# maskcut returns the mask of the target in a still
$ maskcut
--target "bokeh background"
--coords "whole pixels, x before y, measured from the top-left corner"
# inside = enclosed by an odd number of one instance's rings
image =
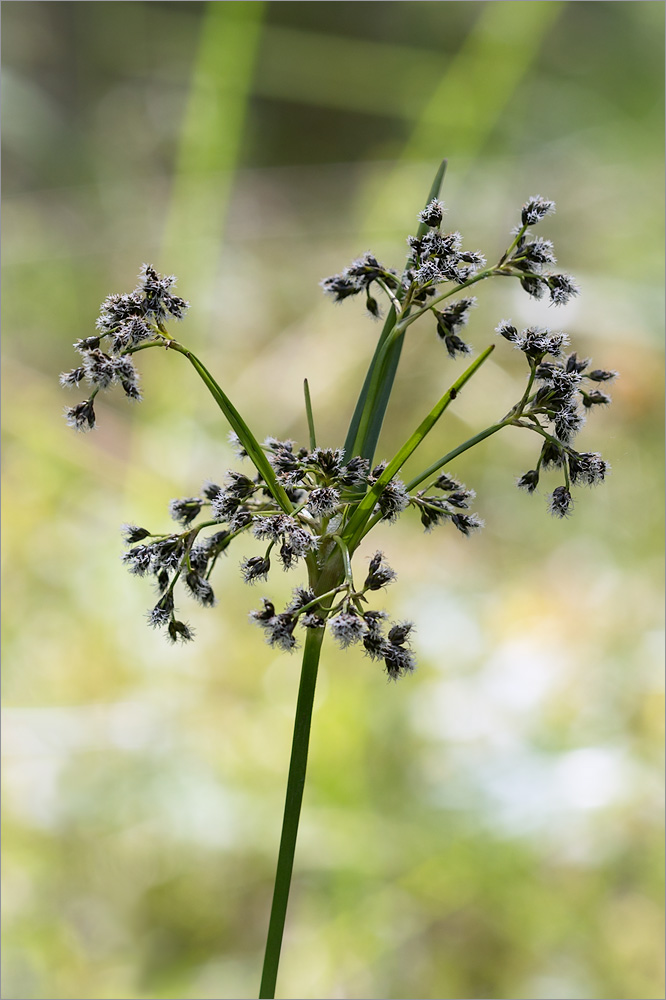
[[[317,284],[368,247],[397,267],[438,163],[446,155],[448,222],[491,259],[502,251],[524,200],[537,191],[557,201],[558,213],[541,227],[582,289],[579,299],[555,313],[505,283],[483,285],[468,337],[480,350],[501,317],[567,329],[579,353],[620,372],[611,410],[592,414],[579,442],[613,464],[606,486],[579,494],[575,516],[561,523],[547,516],[545,494],[525,496],[514,479],[534,463],[536,441],[507,431],[462,457],[452,471],[475,489],[486,530],[469,540],[446,528],[424,536],[415,516],[377,531],[359,559],[381,546],[400,576],[383,601],[393,616],[415,620],[419,671],[395,686],[361,654],[325,651],[278,996],[351,998],[662,998],[662,702],[663,4],[659,2],[4,2],[3,14],[4,642],[4,997],[9,998],[227,998],[256,996],[278,841],[299,661],[269,649],[245,617],[262,595],[239,581],[240,546],[218,569],[214,611],[182,605],[199,636],[187,647],[172,648],[144,625],[152,589],[120,565],[122,522],[168,527],[168,499],[191,494],[235,464],[219,414],[182,358],[140,354],[145,401],[138,407],[105,393],[94,435],[75,435],[61,415],[79,396],[59,389],[57,375],[74,365],[73,339],[90,335],[102,298],[132,288],[142,260],[175,274],[192,307],[179,333],[215,373],[258,434],[306,438],[300,383],[310,380],[321,442],[339,446],[379,328],[353,299],[334,308]],[[411,329],[379,451],[388,457],[458,372],[425,321]],[[522,389],[523,360],[502,344],[426,445],[413,471],[503,414]],[[276,573],[268,591],[282,601],[301,577]]]

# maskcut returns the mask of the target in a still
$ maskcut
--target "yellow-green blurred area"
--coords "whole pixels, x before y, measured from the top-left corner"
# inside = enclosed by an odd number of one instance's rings
[[[110,391],[100,399],[96,432],[77,436],[61,416],[81,396],[58,386],[58,373],[77,364],[72,341],[90,335],[103,297],[132,289],[143,260],[179,277],[178,291],[193,304],[176,335],[204,359],[261,440],[268,434],[307,443],[301,380],[310,380],[319,443],[340,447],[380,326],[356,299],[334,306],[317,284],[368,248],[397,269],[440,158],[448,156],[446,225],[496,261],[527,197],[540,192],[559,207],[538,231],[554,241],[561,269],[577,278],[582,294],[559,311],[528,298],[514,282],[484,282],[467,333],[476,352],[493,342],[499,319],[566,330],[578,354],[619,372],[611,408],[596,407],[579,438],[581,450],[601,451],[613,470],[604,486],[577,492],[574,516],[559,522],[548,516],[546,496],[561,480],[551,472],[533,497],[515,489],[515,479],[537,461],[537,438],[510,428],[462,456],[449,470],[475,490],[485,529],[468,540],[449,527],[425,535],[414,512],[372,534],[357,555],[358,576],[379,547],[399,576],[377,605],[416,624],[417,673],[393,685],[362,653],[325,644],[278,996],[327,998],[663,998],[662,739],[663,4],[659,2],[105,2],[3,3],[4,657],[4,984],[5,998],[235,998],[256,996],[272,889],[299,669],[298,655],[276,654],[246,618],[264,594],[283,604],[303,575],[274,570],[268,585],[244,586],[237,565],[255,547],[242,541],[215,570],[216,608],[207,611],[180,595],[180,609],[198,633],[195,643],[173,648],[144,623],[153,588],[122,567],[120,527],[125,521],[169,531],[168,502],[237,467],[220,413],[182,357],[157,351],[137,355],[145,401],[137,407]],[[506,413],[525,385],[524,358],[503,340],[410,463],[407,478]],[[389,459],[465,365],[450,360],[426,317],[410,328],[378,455]]]

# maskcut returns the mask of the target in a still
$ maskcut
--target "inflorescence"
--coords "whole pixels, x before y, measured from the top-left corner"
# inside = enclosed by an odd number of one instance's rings
[[[174,276],[160,276],[149,264],[143,264],[140,273],[140,283],[132,293],[109,295],[102,303],[96,325],[98,334],[76,341],[73,346],[81,355],[81,365],[59,376],[62,386],[73,386],[83,382],[92,387],[92,391],[87,399],[65,411],[67,422],[78,430],[84,431],[94,429],[95,423],[94,398],[100,390],[119,383],[128,398],[139,401],[141,396],[138,386],[139,377],[131,357],[142,345],[166,339],[164,324],[168,318],[182,319],[190,304],[170,291],[177,280]]]
[[[261,447],[271,466],[262,474],[255,459],[250,475],[229,470],[221,485],[207,481],[198,495],[171,501],[170,513],[180,530],[157,535],[135,525],[125,526],[125,563],[132,574],[153,576],[159,598],[147,619],[175,642],[191,640],[194,631],[177,617],[173,590],[179,580],[191,597],[206,607],[216,603],[210,579],[219,557],[241,533],[253,537],[260,547],[256,555],[242,559],[240,570],[246,584],[264,583],[275,564],[288,571],[301,562],[307,565],[310,586],[294,588],[292,599],[280,613],[267,597],[250,615],[271,646],[292,651],[298,644],[297,629],[328,629],[340,647],[360,646],[371,659],[382,661],[389,677],[396,678],[414,669],[414,657],[409,645],[411,622],[389,623],[385,612],[368,609],[369,598],[396,578],[380,551],[371,556],[362,586],[355,584],[350,563],[359,539],[349,548],[344,530],[370,489],[377,490],[370,522],[395,521],[408,507],[416,510],[426,531],[447,522],[467,536],[484,524],[469,508],[476,494],[439,467],[408,488],[398,476],[379,482],[388,463],[377,464],[339,448],[299,447],[293,442],[269,437]],[[528,235],[531,228],[555,210],[553,202],[536,195],[527,200],[511,244],[495,266],[488,266],[482,253],[464,250],[460,232],[443,232],[444,205],[435,199],[419,214],[419,233],[408,238],[409,255],[402,274],[383,265],[369,252],[321,284],[337,303],[361,293],[372,316],[380,315],[377,294],[384,294],[404,328],[421,315],[433,313],[436,333],[451,359],[473,350],[460,336],[476,300],[464,294],[452,302],[448,299],[493,274],[514,277],[532,298],[548,295],[553,306],[565,303],[579,291],[571,277],[548,269],[556,262],[551,241]],[[529,370],[523,398],[489,432],[511,424],[537,433],[542,444],[534,467],[518,478],[517,486],[534,494],[545,471],[558,470],[564,480],[548,496],[548,508],[558,518],[569,514],[573,505],[571,487],[602,483],[610,468],[598,452],[578,452],[572,444],[588,412],[611,401],[598,386],[615,378],[616,372],[590,368],[590,361],[567,352],[567,335],[535,327],[519,330],[507,319],[495,331],[525,356]],[[161,277],[150,265],[142,266],[139,286],[129,294],[109,296],[102,305],[96,335],[76,342],[82,365],[60,376],[63,385],[90,384],[90,397],[65,411],[69,424],[82,431],[95,427],[93,401],[98,391],[119,383],[129,399],[141,399],[132,354],[160,343],[193,357],[171,338],[164,325],[169,318],[181,319],[189,304],[173,294],[174,277]],[[345,576],[326,593],[315,593],[311,585],[323,563],[338,549]],[[239,458],[248,458],[248,448],[231,432]],[[276,482],[292,509],[278,501]]]

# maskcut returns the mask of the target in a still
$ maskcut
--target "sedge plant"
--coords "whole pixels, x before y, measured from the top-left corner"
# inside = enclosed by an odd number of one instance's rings
[[[161,277],[151,265],[142,265],[139,286],[131,293],[110,295],[102,305],[95,334],[75,342],[82,363],[60,377],[63,385],[89,384],[89,397],[65,411],[69,423],[81,431],[95,427],[95,400],[100,391],[118,383],[130,399],[141,399],[133,356],[152,347],[182,355],[194,368],[226,420],[244,471],[230,470],[220,484],[207,481],[197,495],[171,500],[170,513],[178,528],[156,532],[132,524],[124,527],[126,565],[132,573],[153,578],[159,596],[147,619],[173,642],[191,641],[195,632],[176,609],[176,587],[206,607],[216,603],[211,581],[217,561],[241,533],[256,538],[258,553],[240,562],[245,582],[266,581],[275,563],[286,570],[303,566],[307,576],[281,611],[266,597],[250,615],[270,645],[284,651],[303,650],[282,828],[259,997],[274,998],[304,788],[313,704],[322,646],[327,631],[342,648],[354,647],[381,665],[392,681],[412,673],[415,666],[408,621],[391,622],[373,599],[396,575],[379,550],[354,577],[354,557],[361,542],[379,522],[393,522],[408,508],[417,513],[426,531],[447,524],[468,537],[483,525],[469,507],[476,493],[456,479],[448,468],[458,456],[507,427],[519,428],[536,436],[535,465],[517,479],[518,487],[535,494],[545,472],[558,480],[548,497],[549,512],[562,519],[573,510],[573,487],[603,482],[609,467],[599,453],[577,451],[573,442],[588,413],[611,402],[600,386],[616,376],[569,351],[567,334],[531,326],[521,330],[505,319],[495,328],[500,339],[524,355],[527,370],[523,392],[512,408],[405,483],[399,476],[403,467],[495,349],[494,342],[478,353],[389,460],[375,461],[375,454],[406,334],[417,321],[430,322],[450,359],[472,354],[472,347],[460,336],[476,300],[468,294],[472,287],[495,277],[514,278],[535,300],[547,296],[555,307],[579,293],[572,277],[552,269],[556,262],[551,241],[532,232],[556,208],[550,200],[534,195],[525,202],[505,252],[491,265],[480,252],[463,249],[462,236],[443,227],[445,207],[438,198],[447,163],[442,162],[413,235],[409,236],[406,262],[401,272],[385,266],[369,251],[321,285],[336,302],[359,296],[373,318],[380,315],[379,298],[385,301],[386,317],[344,440],[333,448],[318,443],[307,379],[303,388],[309,436],[306,444],[270,437],[261,444],[215,378],[193,351],[171,333],[171,321],[183,319],[189,304],[173,292],[175,277]]]

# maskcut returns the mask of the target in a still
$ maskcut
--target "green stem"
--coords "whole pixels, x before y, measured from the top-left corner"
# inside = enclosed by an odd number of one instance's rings
[[[536,364],[533,359],[528,358],[530,373],[525,390],[521,399],[517,405],[511,410],[505,419],[512,415],[516,419],[521,416],[530,398],[530,393],[536,377]]]
[[[528,227],[527,225],[523,225],[516,234],[514,239],[510,246],[507,249],[498,262],[498,267],[502,267],[511,254],[513,250],[517,247],[519,242],[523,238]]]
[[[418,318],[428,312],[437,304],[478,282],[497,273],[494,267],[482,271],[465,282],[456,286],[428,303],[425,307],[411,312],[406,299],[392,327],[385,327],[368,374],[365,407],[360,415],[355,437],[350,450],[352,454],[359,454],[372,460],[372,455],[368,451],[367,445],[371,427],[376,421],[376,413],[380,395],[386,392],[387,384],[389,393],[394,373],[390,375],[390,381],[387,382],[389,359],[398,357],[406,329]],[[382,416],[386,406],[382,400],[381,408]]]
[[[406,486],[407,491],[411,491],[432,475],[459,455],[471,448],[493,434],[512,423],[512,420],[504,420],[488,427],[471,438],[462,443],[452,450],[413,479]]]
[[[345,581],[351,590],[354,591],[350,553],[344,541],[338,534],[331,536],[338,546],[342,555],[345,575]]]
[[[313,600],[299,608],[294,614],[296,618],[313,608],[321,607],[323,601],[336,596],[342,589],[346,589],[345,585],[342,584],[317,597]]]
[[[509,412],[502,420],[490,426],[471,438],[462,443],[430,466],[407,484],[406,488],[409,492],[458,456],[467,450],[503,428],[510,425],[523,426],[518,421],[530,399],[530,391],[535,379],[536,365],[530,360],[530,374],[522,399]],[[370,524],[376,523],[374,517]]]
[[[401,310],[401,304],[399,300],[388,285],[380,279],[376,279],[376,282],[388,297],[397,313]]]
[[[302,668],[295,719],[282,830],[272,904],[259,997],[271,1000],[274,996],[287,908],[306,772],[311,721],[320,653],[325,629],[308,629],[303,654]]]
[[[434,306],[476,283],[497,273],[496,267],[493,267],[482,270],[466,281],[458,285],[446,292],[429,301],[427,305],[411,313],[400,321],[396,326],[402,332],[420,317],[430,311]]]

